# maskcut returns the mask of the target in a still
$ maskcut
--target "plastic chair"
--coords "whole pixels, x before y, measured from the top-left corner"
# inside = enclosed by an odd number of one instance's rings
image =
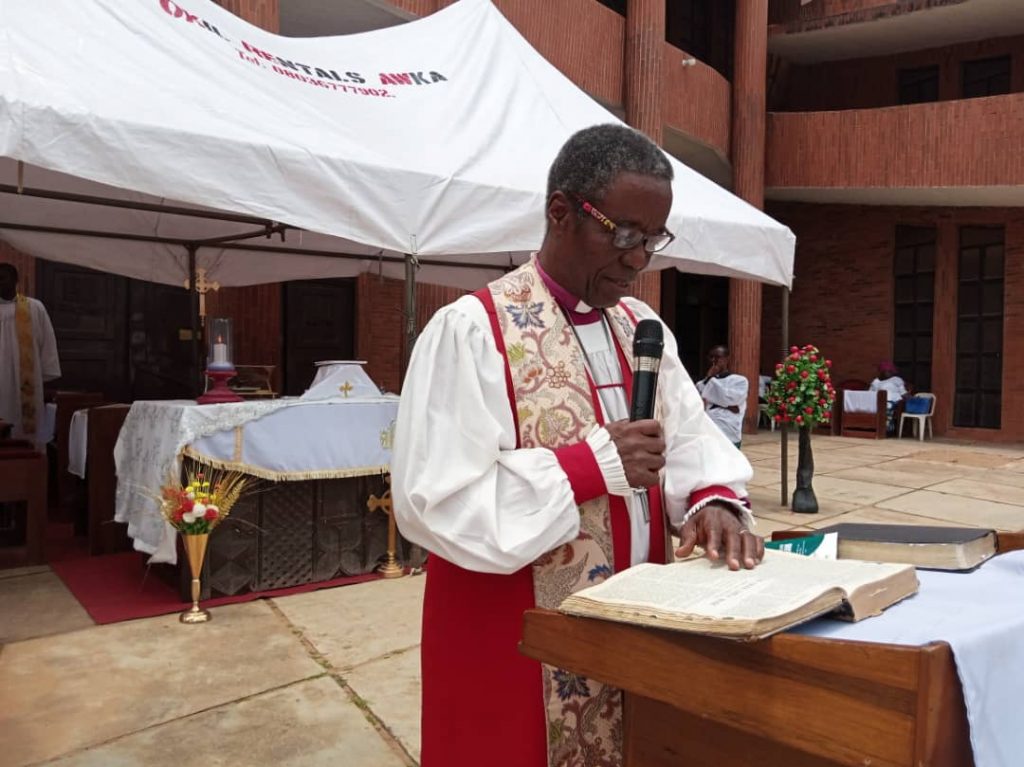
[[[906,419],[912,419],[912,423],[913,433],[918,437],[919,441],[923,441],[924,437],[925,427],[928,431],[929,438],[933,438],[932,418],[935,409],[936,399],[933,393],[924,392],[914,395],[915,397],[926,398],[930,400],[928,412],[923,414],[917,414],[902,412],[900,416],[898,437],[902,438],[904,423]]]
[[[775,421],[768,413],[768,405],[762,402],[759,406],[759,426],[761,421],[766,422],[772,432],[774,432],[776,427]]]

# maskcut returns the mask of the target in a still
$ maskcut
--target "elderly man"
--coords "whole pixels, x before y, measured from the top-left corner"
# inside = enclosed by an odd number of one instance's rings
[[[43,450],[46,442],[43,407],[43,382],[58,378],[61,374],[54,331],[44,306],[37,300],[21,295],[17,290],[19,275],[15,265],[8,263],[0,263],[0,420],[12,424],[11,436],[24,438],[33,442],[39,450]]]
[[[661,151],[643,135],[620,125],[601,125],[578,132],[562,148],[549,171],[545,240],[535,257],[514,272],[438,311],[419,338],[407,372],[397,424],[392,472],[396,517],[403,535],[429,550],[424,608],[422,652],[423,710],[422,767],[621,765],[622,716],[620,691],[522,657],[517,651],[523,612],[535,606],[554,608],[571,593],[636,563],[667,561],[670,531],[681,535],[680,555],[689,555],[697,544],[733,569],[754,567],[763,555],[763,541],[748,530],[752,520],[743,498],[751,466],[708,418],[667,329],[655,418],[629,423],[633,331],[639,319],[657,317],[648,306],[627,296],[652,255],[674,238],[665,226],[672,200],[672,168]]]

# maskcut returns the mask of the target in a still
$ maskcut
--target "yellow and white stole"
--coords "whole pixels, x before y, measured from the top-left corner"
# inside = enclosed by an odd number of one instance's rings
[[[25,296],[18,294],[15,300],[15,330],[18,347],[19,361],[19,390],[21,406],[21,424],[23,434],[30,439],[35,439],[37,418],[36,407],[37,383],[35,373],[36,356],[33,335],[33,327],[30,304]]]

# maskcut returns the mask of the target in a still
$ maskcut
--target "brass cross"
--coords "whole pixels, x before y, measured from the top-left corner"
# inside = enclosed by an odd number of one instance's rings
[[[338,387],[340,392],[342,393],[345,398],[348,398],[349,394],[354,388],[350,382],[345,381],[345,383]]]
[[[389,486],[387,490],[379,497],[370,493],[367,502],[367,509],[371,512],[379,510],[383,510],[387,514],[391,516],[393,512],[391,491],[390,486],[391,480],[390,475],[387,475],[386,482]]]
[[[209,290],[218,291],[220,286],[218,282],[214,281],[208,281],[206,278],[206,268],[196,268],[195,290],[199,295],[199,313],[201,320],[205,321],[206,313],[205,295]],[[190,289],[190,280],[186,279],[183,286],[187,289]]]

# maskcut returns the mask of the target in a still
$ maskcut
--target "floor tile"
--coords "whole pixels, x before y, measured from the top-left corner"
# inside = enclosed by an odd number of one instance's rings
[[[343,671],[376,658],[417,645],[420,641],[423,591],[426,576],[419,575],[322,590],[276,599],[275,602],[292,623],[336,669]]]
[[[758,512],[757,517],[785,523],[790,527],[808,526],[814,520],[833,517],[858,508],[858,504],[842,502],[818,497],[819,511],[811,514],[803,513],[796,513],[783,508],[775,508],[768,510],[762,510]],[[777,487],[774,492],[779,492]]]
[[[936,526],[959,526],[956,522],[924,517],[919,515],[873,507],[863,507],[829,518],[809,523],[810,527],[818,529],[836,524],[852,523],[873,524],[890,524]]]
[[[914,456],[916,460],[947,464],[971,466],[983,468],[998,468],[1014,461],[1018,456],[1011,453],[982,451],[956,446],[938,447],[917,452]]]
[[[215,608],[212,622],[186,627],[173,615],[109,625],[6,645],[0,655],[0,691],[18,706],[0,706],[0,751],[9,767],[41,761],[187,715],[322,673],[283,620],[261,601]]]
[[[1024,529],[1024,507],[1002,504],[984,500],[973,500],[957,496],[923,490],[880,502],[876,505],[882,508],[913,513],[923,516],[955,522],[965,526],[988,527],[999,530],[1015,531]]]
[[[1024,507],[1024,486],[1018,487],[996,483],[986,476],[977,478],[958,478],[931,485],[928,489],[933,492],[937,492],[952,495],[961,496],[967,499],[981,499]]]
[[[908,492],[907,488],[815,474],[812,485],[820,504],[823,499],[850,503],[856,506],[872,505],[881,500],[904,494]]]
[[[58,634],[93,626],[93,621],[56,574],[47,568],[40,572],[14,577],[0,579],[0,644],[54,634]]]
[[[417,762],[420,758],[421,712],[420,652],[418,647],[364,664],[345,675],[346,682],[377,717],[386,723],[388,729]]]
[[[831,472],[829,476],[841,479],[855,480],[874,484],[917,489],[928,487],[944,480],[944,476],[933,473],[914,472],[893,468],[892,463],[884,463],[874,466],[864,466]]]
[[[52,764],[62,767],[208,767],[335,767],[342,764],[363,767],[401,767],[405,762],[381,736],[341,686],[330,677],[324,676],[225,705],[124,737],[110,743],[60,759]]]

